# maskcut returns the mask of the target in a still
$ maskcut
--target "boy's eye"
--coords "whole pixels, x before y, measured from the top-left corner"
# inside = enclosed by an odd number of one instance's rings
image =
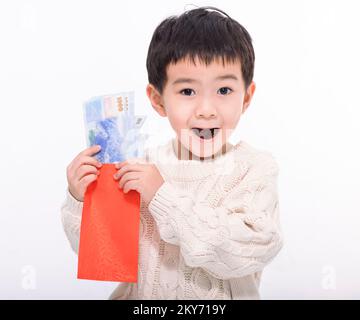
[[[182,90],[181,89],[180,93],[184,93],[184,95],[191,96],[191,92],[195,92],[191,89],[187,88]]]
[[[231,93],[232,91],[232,89],[228,87],[223,87],[219,89],[218,92],[219,93],[222,95],[227,95]],[[181,90],[180,93],[184,95],[190,96],[195,94],[195,93],[193,89],[186,88],[186,89]],[[193,92],[194,94],[192,94]]]
[[[231,93],[232,91],[233,90],[228,87],[223,87],[218,90],[218,92],[222,95],[227,95]]]

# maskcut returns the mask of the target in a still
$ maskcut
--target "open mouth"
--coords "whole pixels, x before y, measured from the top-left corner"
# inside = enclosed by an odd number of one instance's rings
[[[192,128],[192,130],[196,135],[202,139],[204,139],[208,140],[213,138],[218,132],[220,128]]]

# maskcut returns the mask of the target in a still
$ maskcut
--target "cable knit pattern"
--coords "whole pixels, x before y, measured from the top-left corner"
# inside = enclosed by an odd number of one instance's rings
[[[171,139],[167,144],[146,151],[146,159],[150,162],[155,163],[165,181],[147,207],[142,200],[140,210],[139,271],[137,283],[120,283],[109,299],[258,299],[261,274],[265,266],[277,255],[283,244],[279,218],[279,207],[277,187],[277,179],[279,171],[276,161],[269,152],[257,150],[242,140],[225,154],[202,162],[195,160],[178,160],[174,151],[175,140]],[[72,248],[77,254],[78,248],[82,206],[67,190],[66,199],[61,209],[63,227]]]

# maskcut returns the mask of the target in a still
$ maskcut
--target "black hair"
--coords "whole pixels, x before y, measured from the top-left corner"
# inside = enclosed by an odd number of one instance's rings
[[[154,32],[149,46],[146,64],[148,75],[148,81],[162,94],[165,85],[167,80],[166,70],[168,65],[172,63],[176,64],[181,59],[190,58],[194,64],[196,57],[207,65],[214,61],[214,59],[221,58],[223,63],[230,62],[240,61],[241,65],[241,70],[246,90],[253,79],[255,56],[251,38],[246,29],[235,20],[221,10],[214,7],[207,6],[186,11],[179,16],[171,16],[167,18],[158,25]]]

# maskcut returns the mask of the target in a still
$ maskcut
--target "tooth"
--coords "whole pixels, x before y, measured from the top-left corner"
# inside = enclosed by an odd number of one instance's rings
[[[218,133],[219,129],[220,128],[214,128],[213,130],[213,134],[214,136]]]

